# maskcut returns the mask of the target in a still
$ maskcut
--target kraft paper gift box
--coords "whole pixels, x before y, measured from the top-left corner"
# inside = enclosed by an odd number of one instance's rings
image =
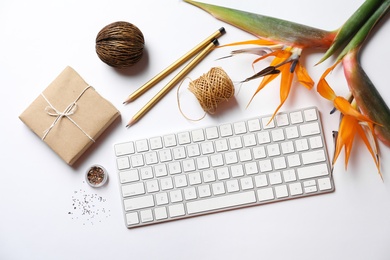
[[[86,83],[75,70],[70,67],[66,67],[62,72],[30,105],[19,117],[23,122],[69,165],[73,165],[77,160],[120,115],[119,111],[108,101],[96,92],[94,88]]]

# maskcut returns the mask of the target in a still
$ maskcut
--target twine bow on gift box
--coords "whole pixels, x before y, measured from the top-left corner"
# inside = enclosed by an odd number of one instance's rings
[[[45,111],[49,116],[53,116],[56,117],[56,118],[49,128],[44,131],[44,136],[43,134],[42,140],[44,140],[54,126],[64,117],[66,117],[77,127],[93,142],[95,142],[95,140],[78,125],[70,116],[74,114],[76,112],[77,108],[77,102],[81,97],[91,86],[88,85],[80,94],[76,99],[65,108],[64,112],[61,112],[54,107],[45,96],[42,92],[41,95],[49,105],[49,106],[45,107]]]

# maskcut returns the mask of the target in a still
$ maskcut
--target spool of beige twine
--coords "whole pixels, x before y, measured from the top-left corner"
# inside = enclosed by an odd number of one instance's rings
[[[234,85],[232,81],[225,71],[221,68],[217,67],[212,67],[210,71],[193,81],[190,81],[188,89],[194,94],[205,113],[201,118],[197,119],[192,119],[187,117],[182,111],[179,100],[179,95],[178,98],[178,105],[181,112],[185,118],[195,121],[203,119],[207,113],[212,114],[216,112],[217,108],[222,101],[227,101],[234,96]]]

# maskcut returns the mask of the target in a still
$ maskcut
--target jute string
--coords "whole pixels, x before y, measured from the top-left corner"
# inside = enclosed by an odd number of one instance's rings
[[[212,114],[216,112],[218,106],[221,102],[229,100],[230,98],[234,96],[234,87],[233,83],[225,71],[221,68],[217,67],[212,67],[210,71],[193,81],[190,81],[188,89],[194,94],[202,108],[205,112],[201,118],[197,119],[192,119],[186,116],[182,111],[179,99],[179,93],[180,85],[177,91],[177,97],[179,109],[183,116],[189,120],[196,121],[203,119],[207,113]]]
[[[77,108],[77,102],[81,97],[91,86],[87,86],[79,95],[74,101],[67,106],[63,112],[58,111],[49,101],[42,92],[41,95],[49,105],[49,106],[45,107],[45,111],[49,116],[53,116],[56,117],[56,118],[49,128],[44,131],[44,136],[43,134],[42,140],[44,140],[49,133],[56,124],[64,117],[66,117],[77,127],[92,141],[95,142],[95,140],[82,129],[70,116],[74,114],[76,112]]]

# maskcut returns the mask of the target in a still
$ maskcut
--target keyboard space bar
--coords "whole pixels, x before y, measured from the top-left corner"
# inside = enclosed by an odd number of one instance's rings
[[[215,197],[207,199],[197,201],[189,202],[187,204],[187,208],[188,214],[193,214],[206,212],[220,209],[224,209],[232,207],[239,206],[256,202],[256,199],[254,191],[249,191],[247,192],[232,194],[225,196]]]

